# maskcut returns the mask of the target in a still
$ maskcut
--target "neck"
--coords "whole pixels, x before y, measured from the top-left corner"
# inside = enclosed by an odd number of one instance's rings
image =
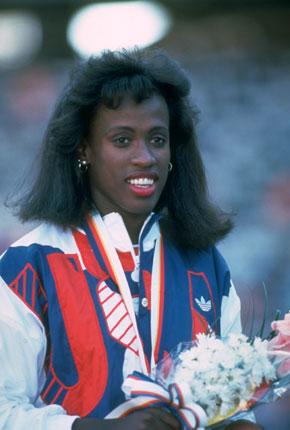
[[[149,215],[149,214],[144,215],[144,214],[140,215],[136,214],[131,214],[119,210],[118,212],[121,216],[127,230],[132,243],[137,244],[139,240],[139,236],[142,228],[145,221]],[[107,210],[102,210],[98,209],[99,213],[103,216],[107,215],[108,214],[113,211]]]
[[[121,214],[131,240],[133,244],[137,244],[138,242],[140,233],[143,225],[147,217],[148,216],[134,216]]]

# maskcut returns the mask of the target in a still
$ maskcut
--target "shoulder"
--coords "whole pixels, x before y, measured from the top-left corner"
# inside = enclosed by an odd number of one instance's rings
[[[76,252],[76,247],[72,233],[70,229],[64,230],[61,228],[52,224],[43,223],[12,244],[2,255],[0,259],[0,275],[9,283],[18,276],[24,270],[28,268],[39,273],[40,273],[45,265],[46,256],[51,253],[60,253],[71,254]]]
[[[216,265],[219,270],[229,271],[229,267],[227,262],[222,254],[218,249],[216,246],[214,246],[210,248],[212,256],[213,259]]]
[[[222,287],[223,295],[224,295],[228,296],[231,288],[232,286],[230,269],[225,259],[218,249],[214,246],[211,249],[213,261],[214,261],[216,275],[219,283]]]
[[[1,260],[10,253],[14,255],[20,254],[23,255],[32,255],[36,253],[56,252],[58,251],[67,254],[71,254],[76,252],[76,246],[73,233],[70,228],[65,229],[56,225],[47,223],[43,223],[38,226],[10,245],[10,247],[4,252],[0,258]]]
[[[42,223],[37,227],[29,232],[11,245],[10,249],[11,248],[25,247],[28,248],[33,245],[37,245],[41,247],[49,246],[50,247],[65,249],[70,247],[71,241],[68,239],[72,238],[72,234],[70,229],[64,229],[56,225],[48,223]]]
[[[216,246],[211,246],[207,248],[202,250],[188,249],[186,252],[189,258],[193,260],[197,259],[205,263],[206,264],[210,264],[215,266],[217,271],[222,271],[226,272],[229,270],[228,265],[225,259]]]
[[[203,250],[188,250],[187,253],[189,259],[192,265],[198,268],[198,271],[202,272],[208,276],[217,286],[219,290],[221,295],[228,295],[231,287],[231,279],[230,270],[227,263],[225,259],[216,246],[211,246]]]

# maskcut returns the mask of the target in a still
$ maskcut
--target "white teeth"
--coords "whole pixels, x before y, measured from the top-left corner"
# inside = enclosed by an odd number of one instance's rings
[[[138,186],[148,186],[153,185],[154,181],[153,179],[149,178],[137,178],[135,179],[128,179],[128,181],[127,182],[133,185]]]

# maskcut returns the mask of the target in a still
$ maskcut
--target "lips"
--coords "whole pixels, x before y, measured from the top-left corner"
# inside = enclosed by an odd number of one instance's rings
[[[150,186],[154,184],[154,179],[145,177],[145,178],[128,179],[127,182],[128,183],[132,185],[134,185],[140,187],[146,187]]]
[[[154,193],[156,189],[156,182],[158,179],[158,175],[154,173],[137,173],[126,178],[126,182],[129,186],[130,190],[136,195],[142,197],[149,197],[154,194]]]

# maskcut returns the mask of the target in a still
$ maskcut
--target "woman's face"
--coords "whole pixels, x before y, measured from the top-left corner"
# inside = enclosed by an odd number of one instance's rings
[[[170,160],[169,129],[169,115],[166,102],[161,96],[155,95],[137,104],[130,98],[125,98],[117,109],[110,109],[102,105],[98,110],[91,127],[91,133],[82,155],[89,163],[89,175],[92,197],[98,209],[103,215],[112,212],[119,212],[125,220],[132,215],[145,219],[151,211],[155,208],[166,182],[168,174],[168,164]]]

